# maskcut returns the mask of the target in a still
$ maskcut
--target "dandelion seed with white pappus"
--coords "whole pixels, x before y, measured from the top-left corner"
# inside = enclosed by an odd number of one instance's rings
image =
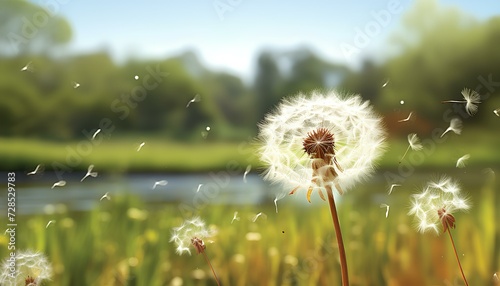
[[[264,121],[260,126],[259,138],[261,145],[259,149],[263,163],[268,167],[263,176],[266,180],[283,185],[286,192],[293,194],[297,191],[303,189],[307,190],[306,198],[310,203],[310,197],[313,190],[317,190],[322,199],[326,201],[323,191],[327,194],[338,243],[342,275],[342,285],[348,285],[348,273],[343,242],[332,190],[335,188],[340,195],[373,173],[373,162],[380,157],[384,149],[385,132],[382,127],[381,119],[373,111],[368,102],[363,102],[359,96],[341,96],[334,91],[323,94],[317,91],[309,95],[301,94],[281,102],[276,111],[267,115]]]
[[[451,232],[451,229],[456,227],[454,213],[461,210],[468,210],[470,206],[468,198],[461,195],[459,185],[448,177],[443,176],[436,182],[432,181],[428,183],[421,193],[412,195],[411,202],[411,207],[408,214],[415,217],[416,224],[418,231],[423,233],[428,231],[440,234],[440,225],[442,228],[442,232],[448,232],[464,282],[468,286],[456,249]]]
[[[49,280],[52,275],[52,268],[48,260],[44,254],[37,252],[27,250],[17,252],[15,258],[16,268],[15,272],[11,272],[10,262],[6,258],[2,264],[0,279],[0,285],[14,285],[18,286],[35,285],[40,285],[45,280]]]
[[[408,141],[409,145],[399,162],[400,164],[404,158],[409,150],[411,149],[415,151],[418,151],[423,149],[423,145],[421,144],[419,139],[417,135],[413,133],[412,133],[408,135]]]
[[[471,117],[473,115],[477,112],[478,108],[478,104],[482,103],[481,102],[480,99],[480,95],[475,91],[467,88],[464,88],[461,92],[461,93],[464,98],[464,100],[452,100],[442,101],[442,103],[464,103],[466,104],[465,108],[467,112]]]
[[[171,237],[170,242],[174,242],[177,246],[176,251],[179,255],[186,253],[191,254],[190,246],[192,246],[196,250],[197,254],[203,254],[204,258],[211,269],[215,279],[218,285],[220,285],[219,280],[205,252],[206,246],[203,240],[211,237],[215,235],[215,230],[208,228],[205,223],[201,218],[197,217],[193,217],[192,219],[186,220],[178,227],[173,228],[172,236]]]
[[[453,118],[450,122],[450,126],[446,129],[440,137],[442,138],[447,132],[451,131],[458,135],[460,135],[462,130],[462,122],[461,120],[457,118]]]

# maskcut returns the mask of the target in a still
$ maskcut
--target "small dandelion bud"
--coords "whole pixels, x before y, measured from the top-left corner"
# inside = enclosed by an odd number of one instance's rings
[[[204,244],[203,240],[196,237],[195,237],[191,239],[192,246],[193,245],[197,251],[198,254],[203,253],[206,248],[205,244]]]

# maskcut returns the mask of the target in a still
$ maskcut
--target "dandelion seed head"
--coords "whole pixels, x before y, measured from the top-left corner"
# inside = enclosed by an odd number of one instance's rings
[[[180,255],[186,253],[191,254],[190,246],[192,246],[196,249],[197,253],[200,253],[200,250],[204,250],[205,245],[203,241],[205,239],[213,236],[217,232],[212,228],[206,226],[205,222],[198,217],[193,217],[193,218],[186,220],[179,226],[172,229],[172,234],[169,242],[175,243],[176,247],[176,252]]]
[[[18,251],[16,254],[16,269],[14,273],[11,272],[10,262],[6,259],[4,261],[1,266],[0,285],[27,285],[26,282],[36,285],[41,285],[42,281],[51,279],[52,273],[52,268],[48,260],[44,254],[28,250],[23,251]]]
[[[333,189],[337,183],[344,190],[351,188],[354,184],[364,179],[372,173],[374,161],[380,157],[383,152],[385,136],[380,117],[376,115],[367,101],[363,102],[360,96],[342,96],[333,91],[324,94],[315,91],[310,95],[300,94],[294,97],[283,100],[274,112],[267,115],[263,123],[259,125],[259,148],[261,159],[267,167],[263,177],[271,182],[284,185],[286,193],[293,189],[325,188],[325,184],[330,184]],[[326,170],[333,168],[338,172],[335,181],[324,181],[318,171],[313,169],[321,169]],[[329,158],[319,167],[318,158]]]
[[[445,232],[447,227],[454,227],[454,220],[453,213],[462,210],[464,211],[470,208],[469,199],[461,195],[459,185],[448,177],[444,176],[435,181],[428,182],[425,188],[422,192],[411,196],[411,206],[407,215],[413,215],[416,222],[416,227],[418,231],[423,233],[429,231],[439,234],[440,230],[439,225],[442,225]]]

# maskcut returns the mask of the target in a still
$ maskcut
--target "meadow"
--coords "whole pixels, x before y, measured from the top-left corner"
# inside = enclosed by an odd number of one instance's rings
[[[88,212],[69,212],[64,208],[56,208],[44,214],[18,217],[16,248],[21,249],[34,249],[44,252],[52,263],[54,275],[45,285],[216,285],[209,268],[201,255],[176,255],[174,243],[169,242],[173,228],[192,215],[198,215],[217,231],[216,235],[206,242],[206,251],[223,285],[337,285],[340,281],[338,251],[327,204],[314,195],[312,204],[306,203],[305,194],[301,193],[280,200],[278,214],[272,201],[263,205],[247,206],[206,204],[190,213],[180,208],[180,203],[161,203],[148,205],[124,191],[122,195],[101,202],[99,206]],[[446,234],[418,233],[414,227],[412,218],[407,216],[410,194],[418,191],[424,182],[435,177],[435,173],[417,173],[406,181],[403,187],[388,195],[383,183],[374,179],[344,195],[338,207],[347,255],[351,285],[463,285],[449,239]],[[493,178],[481,170],[469,169],[466,174],[451,170],[453,178],[468,178],[460,181],[464,192],[470,196],[473,207],[469,212],[456,214],[457,228],[452,230],[464,270],[471,285],[495,285],[494,274],[500,264],[498,213],[498,196]],[[0,234],[0,257],[6,257],[8,237]],[[379,203],[386,203],[391,206],[387,218]],[[238,211],[239,220],[232,220],[234,211]],[[255,215],[260,212],[266,214],[254,221]],[[49,220],[56,221],[46,228]]]

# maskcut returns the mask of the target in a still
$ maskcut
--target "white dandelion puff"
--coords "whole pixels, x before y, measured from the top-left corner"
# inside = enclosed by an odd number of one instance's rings
[[[493,110],[493,113],[498,117],[500,117],[500,108]]]
[[[202,240],[209,238],[215,235],[215,230],[211,229],[206,226],[205,222],[198,217],[193,218],[185,221],[178,227],[174,227],[172,233],[170,241],[176,244],[176,252],[180,255],[186,253],[191,254],[190,246],[194,246],[192,240],[195,238]]]
[[[412,133],[408,135],[408,141],[409,145],[399,162],[400,164],[404,158],[409,150],[411,149],[415,151],[418,151],[423,149],[423,145],[421,144],[419,139],[417,135],[414,133]]]
[[[0,278],[0,285],[42,285],[43,281],[51,279],[52,273],[52,268],[48,260],[44,254],[38,252],[34,252],[29,250],[17,251],[15,258],[15,270],[12,272],[11,262],[6,258],[2,264]]]
[[[275,112],[268,114],[263,122],[259,126],[260,155],[263,162],[267,167],[263,177],[267,180],[284,185],[284,190],[293,194],[297,189],[304,189],[308,191],[308,200],[313,189],[318,190],[321,196],[324,188],[335,188],[341,194],[369,176],[373,171],[373,162],[380,157],[384,148],[385,135],[380,117],[376,115],[367,101],[363,102],[360,96],[340,96],[334,91],[323,94],[316,91],[309,96],[302,94],[282,101]]]
[[[477,112],[478,108],[478,104],[482,103],[481,102],[480,99],[480,95],[475,91],[467,88],[464,88],[461,92],[461,93],[464,98],[464,100],[450,100],[442,101],[442,103],[464,103],[466,104],[465,108],[467,112],[471,117],[473,115]]]
[[[428,183],[422,192],[411,196],[411,207],[408,213],[410,215],[414,215],[418,231],[423,233],[429,231],[439,234],[440,225],[442,227],[442,231],[446,231],[450,228],[454,228],[454,218],[452,214],[461,210],[468,210],[470,206],[468,198],[461,196],[459,187],[457,183],[447,177],[443,176],[436,182],[432,181]]]
[[[462,130],[462,121],[458,118],[452,118],[450,122],[450,126],[446,129],[440,137],[442,138],[447,132],[451,131],[455,133],[456,134],[460,135]]]
[[[457,160],[456,165],[457,168],[464,168],[467,160],[471,157],[470,156],[469,154],[466,154],[464,155]]]

